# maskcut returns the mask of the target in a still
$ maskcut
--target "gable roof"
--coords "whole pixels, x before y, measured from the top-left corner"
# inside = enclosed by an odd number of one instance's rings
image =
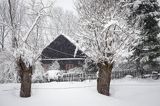
[[[52,42],[43,50],[41,55],[42,59],[47,59],[62,58],[84,58],[87,56],[81,51],[83,50],[80,50],[75,42],[68,37],[67,37],[63,35],[60,35]]]

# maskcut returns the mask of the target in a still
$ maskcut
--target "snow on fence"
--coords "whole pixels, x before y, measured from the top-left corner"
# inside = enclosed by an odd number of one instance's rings
[[[79,74],[64,74],[62,78],[59,78],[58,82],[59,81],[81,81],[88,80],[92,80],[97,78],[96,74],[90,74],[83,73]]]
[[[135,71],[113,71],[112,74],[112,79],[118,79],[123,78],[128,75],[132,75],[130,76],[136,77],[140,75],[140,73]]]
[[[89,73],[91,74],[85,73],[79,73],[77,74],[73,73],[75,74],[68,73],[64,73],[63,76],[59,77],[56,81],[62,81],[60,82],[67,81],[79,81],[90,80],[97,79],[97,74],[95,73]],[[119,79],[129,76],[133,78],[135,77],[138,78],[138,77],[143,78],[151,78],[156,79],[160,78],[160,74],[158,73],[159,74],[152,73],[148,73],[144,74],[144,77],[140,77],[141,76],[139,72],[135,71],[113,71],[111,77],[113,79]]]

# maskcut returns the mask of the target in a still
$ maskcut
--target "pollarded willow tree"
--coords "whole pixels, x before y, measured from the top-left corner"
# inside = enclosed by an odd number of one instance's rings
[[[32,1],[33,5],[31,5],[32,7],[28,12],[32,13],[33,17],[34,15],[33,21],[32,19],[30,24],[29,22],[29,28],[30,29],[26,30],[25,34],[20,36],[21,39],[16,42],[19,44],[17,49],[15,49],[15,57],[17,61],[16,62],[19,70],[19,74],[21,81],[21,85],[20,96],[23,97],[30,97],[31,95],[31,81],[33,70],[35,66],[36,62],[38,59],[40,55],[44,45],[41,45],[44,43],[42,43],[44,39],[43,30],[40,31],[39,28],[40,30],[39,26],[43,24],[41,23],[44,22],[44,17],[47,16],[47,9],[49,9],[52,5],[52,3],[48,5],[49,4],[45,5],[44,4],[41,0],[36,2],[34,1]]]
[[[6,46],[4,50],[0,54],[0,59],[5,59],[5,61],[1,61],[0,63],[0,67],[2,67],[2,71],[0,73],[1,76],[0,79],[2,83],[9,82],[17,82],[18,78],[17,77],[17,71],[19,75],[21,83],[20,96],[23,97],[30,97],[31,95],[31,76],[39,56],[40,56],[42,50],[45,45],[44,43],[45,35],[45,30],[40,29],[40,26],[45,25],[46,25],[44,20],[48,14],[48,10],[52,5],[52,3],[48,4],[44,4],[42,0],[33,0],[29,1],[17,0],[4,0],[2,4],[6,4],[0,6],[1,8],[3,7],[7,11],[0,12],[1,14],[5,14],[2,18],[6,19],[2,21],[0,16],[0,26],[4,26],[8,29],[4,31],[3,31],[7,37],[5,41],[9,40],[8,41],[9,43],[5,42]]]
[[[124,2],[120,2],[119,0],[77,0],[76,5],[80,19],[81,26],[84,28],[84,32],[83,32],[85,40],[88,40],[85,42],[89,41],[87,45],[90,52],[89,56],[96,62],[99,68],[99,73],[97,81],[97,91],[101,94],[109,96],[109,91],[111,78],[111,74],[114,63],[118,61],[121,61],[121,59],[125,59],[125,57],[131,55],[133,51],[133,47],[137,44],[138,38],[135,30],[132,29],[132,30],[128,28],[125,19],[126,9],[124,5],[123,6]]]

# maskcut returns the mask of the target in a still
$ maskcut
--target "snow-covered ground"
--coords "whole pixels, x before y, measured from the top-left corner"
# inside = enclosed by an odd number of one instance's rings
[[[19,95],[19,90],[20,84],[0,84],[0,106],[160,106],[160,80],[150,80],[126,79],[123,79],[119,80],[112,80],[111,85],[111,96],[109,97],[98,94],[96,90],[96,81],[73,82],[54,82],[50,83],[32,84],[32,96],[28,98],[20,98]]]

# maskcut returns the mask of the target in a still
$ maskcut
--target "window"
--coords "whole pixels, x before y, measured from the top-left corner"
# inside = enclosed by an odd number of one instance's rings
[[[66,64],[65,67],[66,70],[68,70],[72,68],[74,68],[74,64]]]

